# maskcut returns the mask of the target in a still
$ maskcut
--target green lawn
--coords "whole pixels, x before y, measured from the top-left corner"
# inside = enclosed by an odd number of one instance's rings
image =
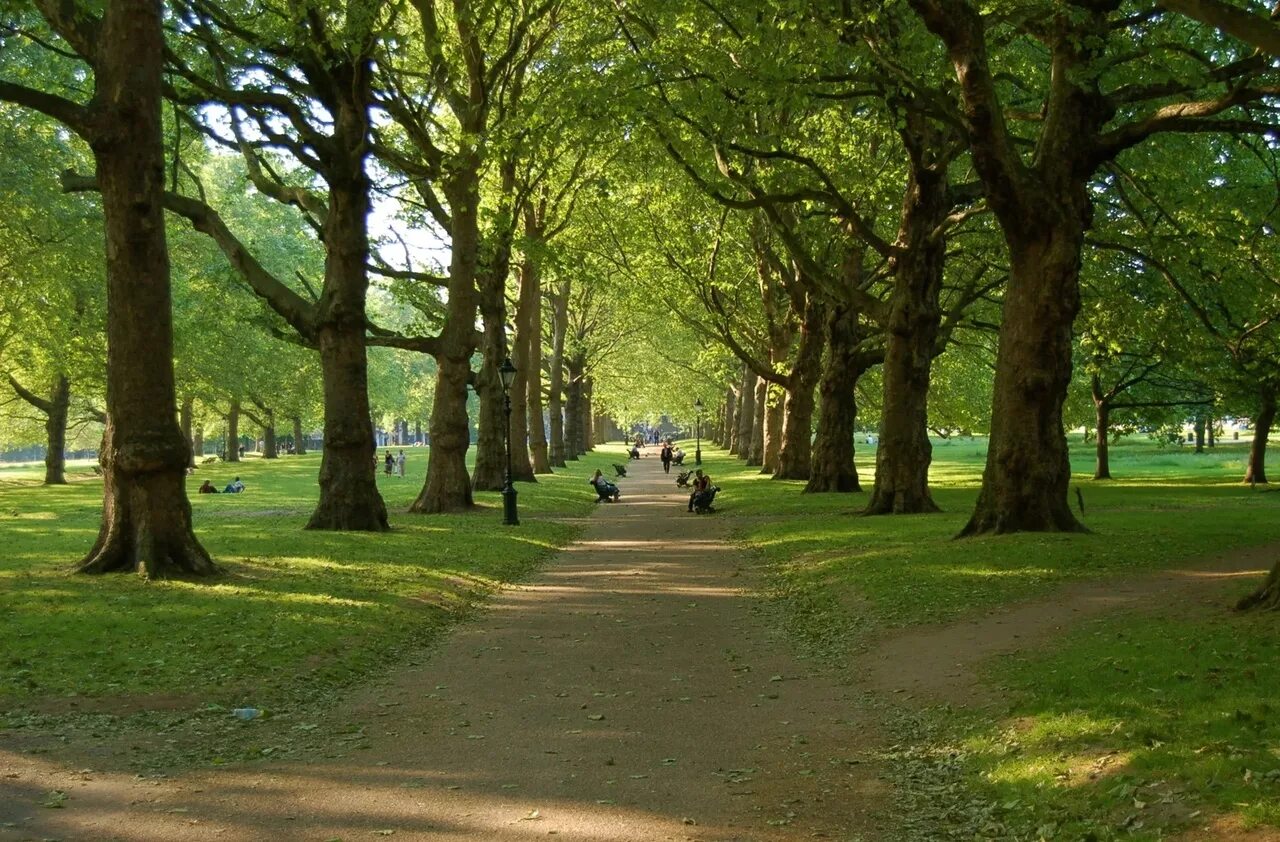
[[[898,815],[914,817],[902,833],[921,839],[1161,839],[1178,829],[1230,815],[1243,823],[1280,826],[1280,667],[1275,657],[1276,615],[1233,615],[1227,608],[1242,591],[1239,584],[1218,589],[1220,610],[1207,614],[1178,606],[1153,606],[1152,614],[1113,616],[1082,625],[1044,652],[994,661],[985,669],[988,683],[1008,689],[1006,706],[994,710],[932,709],[896,715],[891,767],[904,795]],[[1247,445],[1233,443],[1204,454],[1134,440],[1112,448],[1113,482],[1092,481],[1092,450],[1073,440],[1074,483],[1084,494],[1089,535],[1025,535],[953,540],[975,503],[985,452],[984,440],[935,443],[932,480],[942,515],[864,518],[856,516],[867,495],[802,495],[802,484],[770,480],[717,453],[710,462],[727,515],[737,518],[740,541],[759,550],[777,611],[792,632],[813,651],[838,663],[892,627],[948,621],[1051,591],[1070,581],[1123,576],[1170,567],[1233,548],[1280,542],[1280,495],[1241,485]],[[860,447],[858,458],[868,487],[875,449]]]
[[[479,494],[479,510],[458,516],[413,516],[405,511],[422,484],[426,451],[411,449],[407,479],[378,475],[394,530],[381,534],[304,531],[315,497],[319,455],[203,467],[187,480],[198,537],[228,573],[212,583],[146,582],[128,574],[91,577],[68,574],[70,564],[86,553],[95,537],[100,517],[101,483],[86,464],[73,466],[68,487],[39,487],[42,472],[35,466],[3,469],[0,478],[0,728],[62,729],[68,710],[129,712],[154,707],[220,712],[246,704],[281,713],[298,710],[368,676],[403,650],[429,643],[479,597],[500,584],[520,577],[575,534],[577,526],[564,519],[589,513],[595,496],[583,481],[597,466],[619,460],[615,453],[592,454],[536,484],[519,484],[521,527],[502,527],[499,494]],[[239,495],[198,495],[194,491],[206,477],[222,488],[234,475],[242,476],[248,491]]]

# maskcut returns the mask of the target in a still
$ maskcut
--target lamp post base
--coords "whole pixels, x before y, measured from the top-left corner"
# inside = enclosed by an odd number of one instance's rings
[[[700,448],[698,448],[695,453],[695,464],[700,466],[702,463],[702,456]]]
[[[517,509],[517,500],[518,492],[509,482],[502,490],[504,515],[503,520],[503,524],[509,526],[514,526],[519,525]]]

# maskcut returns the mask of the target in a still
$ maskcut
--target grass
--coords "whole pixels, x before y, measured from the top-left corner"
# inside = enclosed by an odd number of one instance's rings
[[[1106,617],[1069,632],[1046,651],[992,662],[984,675],[990,685],[1006,688],[1007,710],[932,708],[896,716],[893,774],[903,790],[903,833],[930,839],[1161,839],[1186,826],[1210,825],[1226,816],[1238,824],[1280,826],[1280,666],[1274,656],[1276,615],[1231,615],[1226,608],[1240,595],[1239,583],[1214,594],[1221,612],[1155,604],[1150,612]],[[1130,576],[1243,547],[1280,542],[1280,496],[1241,485],[1246,446],[1235,442],[1201,455],[1133,440],[1112,448],[1113,482],[1093,482],[1091,452],[1074,441],[1073,482],[1084,494],[1089,535],[1026,535],[954,540],[976,499],[986,442],[935,443],[932,483],[941,516],[856,518],[867,495],[802,496],[799,484],[769,480],[727,459],[713,465],[727,512],[741,519],[738,537],[761,554],[783,622],[811,649],[838,662],[893,627],[946,622],[1047,593],[1070,581]],[[860,449],[860,466],[872,462]]]
[[[404,512],[420,488],[426,452],[413,449],[407,479],[378,475],[391,514],[392,532],[381,534],[317,532],[302,529],[315,501],[319,455],[203,467],[187,480],[197,534],[228,574],[211,583],[149,582],[123,575],[90,577],[68,574],[69,564],[85,554],[97,534],[102,485],[86,465],[73,466],[70,486],[42,488],[37,467],[5,468],[0,474],[0,727],[23,727],[39,733],[66,728],[68,710],[122,715],[159,709],[215,711],[246,704],[280,713],[303,710],[362,680],[407,650],[426,645],[491,589],[522,576],[577,532],[565,519],[589,513],[595,498],[583,481],[597,467],[619,459],[615,453],[589,455],[569,469],[519,488],[521,527],[502,527],[500,495],[481,492],[477,512],[450,516],[411,516]],[[241,475],[248,489],[241,495],[197,495],[194,490],[208,477],[220,488],[235,475]]]

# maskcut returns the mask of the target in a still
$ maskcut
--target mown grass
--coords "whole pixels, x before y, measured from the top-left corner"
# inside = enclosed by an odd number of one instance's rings
[[[246,705],[277,711],[300,709],[368,676],[404,650],[428,644],[477,599],[501,584],[520,577],[575,534],[577,526],[565,519],[589,513],[595,496],[582,480],[596,467],[619,459],[615,452],[592,454],[536,484],[519,484],[520,527],[502,527],[500,497],[495,493],[478,493],[479,510],[460,516],[415,516],[405,510],[421,487],[426,451],[412,449],[407,478],[378,476],[394,530],[383,534],[316,532],[302,529],[316,498],[317,455],[202,467],[188,482],[197,534],[227,574],[211,582],[143,581],[131,575],[81,576],[67,571],[94,541],[101,513],[101,484],[86,465],[73,466],[70,486],[39,487],[40,472],[31,466],[0,471],[0,728],[23,726],[38,730],[61,727],[61,716],[76,710],[123,714],[152,709],[217,709]],[[197,495],[195,490],[206,477],[220,487],[240,475],[248,487],[241,495]]]
[[[1104,618],[1068,632],[1045,651],[989,663],[984,678],[993,686],[1006,688],[1007,709],[963,710],[947,705],[897,718],[893,773],[903,788],[903,838],[1044,840],[1161,839],[1188,825],[1210,824],[1225,815],[1249,824],[1280,825],[1280,667],[1274,655],[1276,615],[1233,615],[1228,610],[1241,585],[1217,586],[1210,612],[1174,605]],[[857,518],[866,495],[801,495],[800,484],[770,480],[717,455],[717,481],[726,489],[722,509],[740,519],[740,539],[760,551],[783,619],[802,642],[838,661],[892,627],[944,622],[1050,592],[1068,581],[1125,576],[1184,564],[1199,557],[1280,541],[1279,495],[1241,485],[1246,446],[1235,442],[1202,455],[1134,440],[1112,449],[1113,482],[1092,481],[1092,452],[1074,442],[1074,483],[1084,494],[1089,535],[1029,535],[953,540],[975,502],[985,451],[984,441],[935,443],[934,494],[944,514],[901,518]]]

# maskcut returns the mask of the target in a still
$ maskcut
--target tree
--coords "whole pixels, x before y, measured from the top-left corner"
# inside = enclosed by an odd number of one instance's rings
[[[94,96],[85,104],[16,83],[0,81],[0,97],[47,114],[87,141],[93,152],[101,193],[106,232],[107,296],[107,424],[101,458],[104,476],[104,520],[93,548],[76,568],[82,572],[138,571],[151,578],[185,574],[207,576],[219,571],[194,535],[185,485],[188,450],[178,427],[172,358],[172,321],[169,265],[164,226],[161,91],[164,45],[161,4],[152,0],[107,0],[101,20],[71,5],[43,1],[36,5],[48,25],[92,72]]]

